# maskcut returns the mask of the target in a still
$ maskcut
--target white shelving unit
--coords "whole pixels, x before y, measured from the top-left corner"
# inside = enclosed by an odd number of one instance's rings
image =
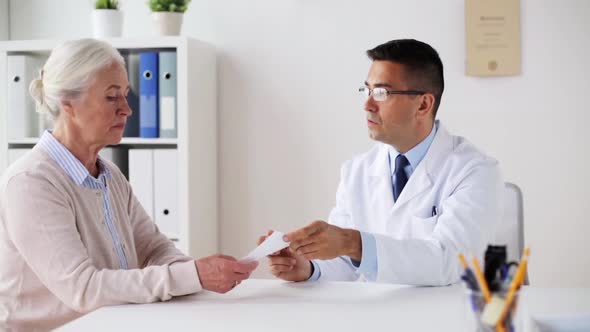
[[[177,55],[177,138],[145,138],[125,137],[119,145],[126,147],[159,149],[157,148],[177,149],[178,215],[179,233],[177,237],[177,246],[189,256],[200,257],[216,253],[218,249],[217,172],[217,124],[216,101],[216,61],[214,47],[206,43],[186,37],[158,37],[142,39],[114,38],[105,40],[121,51],[131,52],[175,50]],[[28,40],[0,42],[0,175],[8,166],[8,148],[25,148],[35,146],[39,137],[26,137],[8,140],[7,105],[8,84],[7,79],[7,55],[28,55],[48,57],[51,50],[64,40]]]
[[[155,147],[160,146],[176,146],[178,141],[177,138],[152,138],[130,137],[124,137],[118,145],[143,146],[151,146]],[[34,146],[38,142],[39,138],[37,137],[27,137],[19,139],[8,139],[7,142],[9,146],[16,145],[30,146]]]

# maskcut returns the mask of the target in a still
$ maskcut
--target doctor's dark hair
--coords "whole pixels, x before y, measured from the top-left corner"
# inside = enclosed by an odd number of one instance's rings
[[[433,108],[433,119],[436,115],[444,89],[443,64],[436,50],[426,43],[412,39],[399,39],[387,42],[365,52],[372,61],[388,61],[400,64],[404,67],[404,79],[409,85],[409,90],[419,90],[429,92],[435,96],[435,102]]]

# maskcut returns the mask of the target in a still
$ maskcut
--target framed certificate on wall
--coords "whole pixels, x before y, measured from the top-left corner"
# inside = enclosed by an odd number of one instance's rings
[[[519,75],[521,71],[521,44],[520,11],[520,0],[465,0],[466,55],[466,74],[470,76],[506,76]]]

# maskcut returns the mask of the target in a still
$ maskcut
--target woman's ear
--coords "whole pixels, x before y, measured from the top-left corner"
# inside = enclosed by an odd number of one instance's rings
[[[67,113],[69,116],[73,117],[75,116],[74,112],[74,108],[71,101],[69,100],[62,100],[61,103],[61,107],[63,112]]]

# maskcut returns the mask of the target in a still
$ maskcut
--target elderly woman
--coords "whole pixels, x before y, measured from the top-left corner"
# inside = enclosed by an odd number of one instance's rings
[[[146,303],[197,292],[203,289],[224,293],[248,277],[258,264],[240,263],[230,256],[217,255],[195,260],[182,254],[167,237],[160,232],[139,203],[126,179],[116,166],[97,155],[104,146],[120,143],[127,118],[133,113],[126,101],[129,86],[123,58],[112,46],[100,41],[86,39],[65,43],[53,50],[39,77],[31,83],[30,90],[39,111],[50,114],[55,120],[55,129],[44,133],[35,147],[6,171],[0,182],[0,317],[0,330],[49,330],[102,306],[129,303]]]

